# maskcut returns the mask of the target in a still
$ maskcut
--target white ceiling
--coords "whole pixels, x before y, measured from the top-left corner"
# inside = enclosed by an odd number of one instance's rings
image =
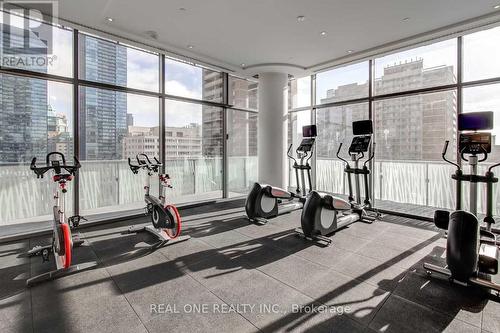
[[[488,14],[500,14],[500,10],[492,9],[500,0],[145,0],[59,0],[59,17],[66,20],[176,52],[231,69],[240,69],[240,64],[261,69],[265,63],[270,68],[285,64],[305,70],[335,59],[346,57],[348,50],[354,50],[354,54],[369,49]],[[158,41],[149,40],[144,33],[149,30],[157,31]],[[302,23],[296,20],[297,15],[304,15],[305,19]],[[105,17],[111,17],[115,20],[111,24]],[[321,36],[320,31],[327,31],[327,36]],[[193,49],[188,49],[187,45],[194,45]]]

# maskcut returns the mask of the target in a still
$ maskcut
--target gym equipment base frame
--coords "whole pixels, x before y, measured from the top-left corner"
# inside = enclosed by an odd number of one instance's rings
[[[151,246],[152,249],[155,249],[168,246],[188,240],[192,237],[188,235],[182,235],[175,238],[171,238],[167,235],[165,231],[161,229],[157,229],[151,226],[132,226],[128,229],[128,233],[148,232],[160,240]]]
[[[462,282],[453,278],[450,270],[446,268],[435,265],[434,264],[424,263],[423,266],[426,271],[427,275],[432,275],[433,271],[447,277],[450,282],[465,286],[474,285],[478,286],[492,290],[496,292],[497,296],[500,296],[500,285],[494,283],[485,279],[483,279],[478,276],[474,276],[469,278],[468,283]]]

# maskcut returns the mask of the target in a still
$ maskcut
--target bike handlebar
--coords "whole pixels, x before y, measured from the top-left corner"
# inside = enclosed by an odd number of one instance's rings
[[[30,165],[30,169],[37,175],[37,178],[43,178],[43,175],[50,170],[54,170],[56,174],[60,174],[63,169],[70,173],[72,175],[76,175],[77,170],[81,167],[81,165],[77,157],[74,155],[74,165],[67,165],[66,160],[64,154],[57,152],[51,152],[46,155],[46,166],[42,167],[37,167],[36,164],[37,158],[33,157]],[[61,157],[60,161],[55,159],[51,160],[50,157],[54,155],[57,155]],[[62,161],[62,164],[54,163],[55,161],[60,162]]]
[[[137,174],[139,169],[144,168],[142,169],[147,169],[150,171],[158,172],[159,171],[159,167],[162,166],[162,165],[156,157],[153,157],[156,163],[152,163],[148,156],[145,153],[141,153],[136,155],[137,165],[132,164],[131,159],[129,156],[128,161],[129,166],[133,173]],[[145,159],[140,159],[141,156],[145,157]]]

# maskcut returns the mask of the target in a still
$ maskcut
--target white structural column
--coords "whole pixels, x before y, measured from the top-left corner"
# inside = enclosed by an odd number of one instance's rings
[[[259,182],[274,185],[272,186],[283,187],[287,184],[286,175],[286,149],[287,125],[288,95],[287,91],[288,87],[288,76],[286,73],[270,72],[259,74],[259,103],[258,107],[259,111],[258,124],[258,153],[259,157],[258,161]]]

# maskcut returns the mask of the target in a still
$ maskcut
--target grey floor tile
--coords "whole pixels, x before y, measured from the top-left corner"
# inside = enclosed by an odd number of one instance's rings
[[[380,332],[440,332],[444,331],[455,332],[459,331],[466,332],[471,332],[478,331],[478,328],[447,315],[441,314],[430,309],[396,296],[392,295],[384,304],[373,320],[370,324],[370,328]]]
[[[30,293],[27,289],[17,294],[7,297],[2,297],[0,300],[0,331],[5,333],[16,332],[32,332],[33,330],[31,316],[31,298]]]
[[[394,293],[403,298],[443,313],[466,322],[477,327],[481,327],[481,312],[487,302],[484,298],[484,294],[474,287],[469,288],[456,285],[451,285],[447,280],[432,278],[427,278],[415,273],[409,272],[397,287]]]
[[[500,333],[500,303],[495,301],[489,301],[484,308],[483,313],[482,325],[482,329],[494,333]]]

